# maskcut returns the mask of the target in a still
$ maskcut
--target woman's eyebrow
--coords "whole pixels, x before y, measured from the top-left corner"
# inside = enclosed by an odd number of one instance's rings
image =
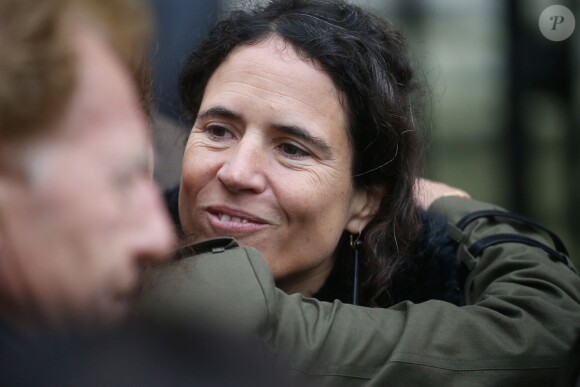
[[[297,126],[291,125],[272,125],[275,129],[285,133],[290,136],[296,137],[308,143],[312,146],[318,149],[322,153],[324,158],[330,158],[333,153],[333,147],[328,144],[323,138],[318,137],[311,134],[305,129]]]

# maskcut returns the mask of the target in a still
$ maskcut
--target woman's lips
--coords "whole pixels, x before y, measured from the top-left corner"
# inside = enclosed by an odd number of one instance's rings
[[[218,235],[230,234],[239,234],[256,232],[268,226],[269,222],[256,216],[237,210],[221,207],[208,207],[206,211],[208,215],[209,222],[212,228]]]

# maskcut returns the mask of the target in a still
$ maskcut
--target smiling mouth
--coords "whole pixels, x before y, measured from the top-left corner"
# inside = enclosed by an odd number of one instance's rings
[[[226,235],[231,236],[252,233],[260,230],[269,225],[266,222],[250,215],[248,216],[237,211],[228,211],[227,214],[223,209],[219,209],[208,209],[207,212],[210,224],[214,234],[219,235]]]
[[[248,219],[234,216],[231,216],[227,214],[222,213],[218,213],[217,216],[221,222],[232,222],[237,223],[246,224],[250,222]]]

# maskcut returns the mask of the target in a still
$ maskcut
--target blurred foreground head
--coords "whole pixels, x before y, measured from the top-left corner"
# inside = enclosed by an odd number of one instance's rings
[[[157,191],[150,178],[148,156],[150,148],[147,123],[135,85],[135,77],[149,26],[147,14],[138,0],[0,0],[0,169],[0,319],[25,329],[44,325],[60,327],[71,324],[107,322],[121,318],[127,307],[127,301],[137,284],[140,263],[165,258],[173,242],[171,231]]]

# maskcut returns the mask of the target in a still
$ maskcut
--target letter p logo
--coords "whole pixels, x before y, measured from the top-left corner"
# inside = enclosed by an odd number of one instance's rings
[[[539,28],[542,34],[548,39],[552,41],[562,41],[568,38],[573,32],[575,28],[575,19],[573,13],[567,8],[560,5],[553,5],[546,8],[541,14],[539,20]]]
[[[551,30],[553,31],[556,30],[556,26],[563,23],[565,19],[564,16],[550,16],[550,20],[553,20],[553,25]]]

